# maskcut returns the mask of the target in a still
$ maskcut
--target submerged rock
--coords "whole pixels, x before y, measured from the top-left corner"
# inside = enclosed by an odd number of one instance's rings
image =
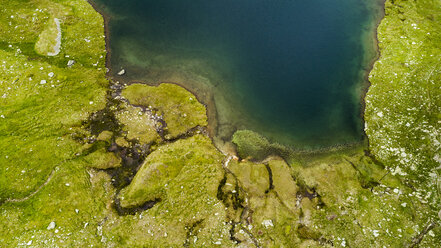
[[[125,75],[126,72],[125,69],[120,70],[117,74],[118,75],[120,76]]]

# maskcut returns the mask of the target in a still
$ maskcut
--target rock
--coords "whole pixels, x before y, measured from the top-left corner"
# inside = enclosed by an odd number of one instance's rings
[[[265,227],[265,228],[272,227],[274,226],[272,220],[263,220],[262,223],[262,225],[266,226]]]
[[[55,73],[51,72],[47,74],[49,75],[48,76],[51,78],[55,75],[53,74]]]
[[[41,80],[40,83],[42,85],[46,84],[48,82],[45,80]]]
[[[68,67],[70,67],[74,65],[75,63],[75,61],[73,60],[69,60],[67,64]]]
[[[125,74],[126,73],[125,69],[120,70],[117,74],[117,75],[121,76]]]
[[[51,230],[55,228],[56,225],[55,222],[50,222],[50,223],[47,228],[47,230]]]
[[[109,131],[104,131],[102,132],[98,135],[97,140],[104,141],[109,141],[110,143],[113,133]]]

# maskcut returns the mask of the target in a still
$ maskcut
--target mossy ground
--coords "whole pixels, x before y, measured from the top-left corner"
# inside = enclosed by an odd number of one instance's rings
[[[438,56],[440,3],[432,1],[387,1],[386,17],[378,29],[382,56],[371,74],[372,87],[366,99],[366,119],[371,151],[378,161],[367,155],[364,145],[323,153],[293,153],[249,131],[238,132],[233,139],[241,159],[219,153],[202,129],[207,125],[205,108],[191,93],[174,84],[161,84],[157,87],[138,84],[127,85],[120,96],[118,90],[110,90],[114,84],[105,79],[105,56],[102,17],[85,1],[2,1],[0,20],[0,98],[0,246],[69,247],[324,247],[410,247],[418,243],[423,247],[439,247],[441,232],[437,215],[440,205],[436,182],[439,163],[439,111]],[[35,52],[35,45],[54,17],[60,19],[62,38],[60,54],[48,57]],[[75,64],[67,66],[68,60],[75,60]],[[283,157],[268,157],[272,153]]]
[[[381,57],[375,64],[369,78],[372,84],[366,97],[365,129],[370,141],[370,149],[375,158],[385,165],[390,173],[398,176],[413,188],[412,193],[414,202],[426,206],[426,211],[417,215],[428,222],[439,221],[438,214],[440,210],[440,190],[441,140],[441,90],[440,86],[441,74],[441,65],[439,61],[441,54],[441,4],[437,1],[428,0],[418,1],[406,1],[397,0],[386,2],[386,10],[385,17],[378,29],[378,35]]]
[[[133,84],[123,90],[122,94],[132,105],[140,105],[149,108],[157,115],[162,117],[166,124],[164,128],[165,132],[164,137],[167,139],[171,139],[176,138],[184,134],[190,129],[199,126],[207,126],[206,108],[197,100],[195,96],[178,85],[172,84],[161,84],[158,86],[151,86],[140,84]]]

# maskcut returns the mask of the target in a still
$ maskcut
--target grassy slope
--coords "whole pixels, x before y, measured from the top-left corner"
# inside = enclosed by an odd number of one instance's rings
[[[165,139],[171,139],[176,138],[181,135],[185,134],[188,130],[197,126],[206,126],[207,122],[206,109],[192,94],[181,87],[173,84],[161,84],[157,87],[138,84],[132,84],[122,91],[122,95],[129,100],[130,103],[134,105],[139,105],[150,108],[154,114],[161,116],[167,124],[165,128]]]
[[[2,201],[0,219],[0,242],[3,247],[11,247],[34,240],[34,245],[44,246],[43,241],[49,244],[63,242],[67,245],[75,240],[78,245],[98,242],[95,236],[96,221],[86,230],[79,232],[73,228],[84,226],[85,220],[101,214],[104,208],[103,204],[95,201],[105,194],[102,188],[92,189],[85,169],[88,164],[76,153],[82,153],[82,145],[73,139],[74,134],[93,111],[104,108],[107,82],[105,75],[105,50],[103,20],[87,2],[78,0],[53,2],[41,0],[31,1],[12,1],[2,0],[0,12],[0,116],[0,203]],[[61,19],[62,39],[61,53],[57,56],[51,57],[41,56],[35,52],[34,47],[40,34],[55,17]],[[51,221],[56,221],[59,234],[55,235],[54,230],[50,233],[45,229]],[[72,59],[76,61],[74,66],[67,68],[67,62]],[[22,202],[13,202],[21,199],[29,199]],[[85,41],[86,36],[91,42]]]
[[[104,107],[106,83],[104,61],[105,52],[104,48],[102,18],[88,5],[80,1],[66,1],[55,4],[45,1],[2,1],[1,18],[0,54],[1,60],[0,73],[1,77],[0,86],[0,112],[2,116],[0,120],[0,183],[2,187],[0,191],[0,201],[10,198],[20,198],[32,192],[45,181],[53,169],[67,161],[75,159],[75,154],[81,150],[80,144],[74,142],[71,136],[74,127],[79,127],[91,112]],[[45,29],[46,23],[53,20],[53,13],[64,13],[59,17],[63,23],[62,52],[56,57],[44,57],[35,53],[34,46],[39,34]],[[74,59],[77,63],[68,70],[67,65],[68,59]],[[96,37],[88,45],[82,37]],[[74,34],[69,32],[74,29],[81,31]],[[72,47],[82,47],[85,49],[72,49]],[[89,20],[89,25],[84,23],[85,19]],[[98,61],[97,66],[92,64]]]
[[[392,173],[399,175],[415,188],[417,200],[429,205],[431,210],[424,213],[432,219],[437,219],[436,214],[440,210],[439,191],[439,172],[441,148],[441,65],[440,61],[441,51],[441,5],[439,1],[426,0],[416,1],[408,1],[397,0],[386,2],[386,15],[378,29],[378,35],[381,57],[375,64],[374,68],[370,75],[370,80],[372,84],[366,97],[366,132],[370,141],[370,149],[377,159],[387,166]]]
[[[238,240],[243,247],[261,246],[266,247],[307,247],[330,246],[402,247],[408,245],[432,221],[437,224],[436,214],[439,207],[439,199],[430,175],[435,175],[437,144],[433,135],[439,130],[439,90],[437,64],[430,55],[439,55],[436,45],[440,39],[422,34],[429,32],[435,34],[440,4],[429,1],[403,1],[387,4],[387,14],[379,29],[382,56],[371,75],[372,86],[367,97],[366,117],[372,152],[387,168],[365,156],[362,147],[314,155],[297,155],[288,166],[283,160],[273,159],[257,163],[226,158],[218,152],[207,137],[193,133],[176,141],[161,141],[149,147],[148,143],[157,138],[156,123],[151,123],[152,113],[120,102],[105,108],[117,118],[107,120],[120,121],[121,131],[103,126],[101,134],[92,135],[83,128],[83,122],[93,112],[104,108],[107,83],[104,76],[104,46],[102,18],[84,1],[3,1],[0,18],[0,67],[1,72],[0,125],[0,214],[0,244],[7,247],[29,244],[38,247],[72,246],[131,247],[233,247]],[[168,124],[170,137],[176,137],[197,125],[206,126],[205,109],[191,94],[174,85],[163,84],[158,87],[140,85],[130,86],[122,93],[133,103],[153,107]],[[124,159],[106,151],[115,146],[127,153],[147,149],[147,161],[128,187],[120,191],[111,184],[113,179],[103,171],[89,168],[126,166],[131,154]],[[34,47],[40,34],[55,17],[61,19],[62,49],[58,56],[46,57],[35,54]],[[155,196],[162,200],[150,209],[126,215],[117,215],[113,199],[126,195],[130,198],[127,206],[139,205]],[[236,137],[244,155],[255,159],[267,142],[245,132]],[[440,242],[441,230],[437,225],[424,236],[422,247],[436,247]],[[412,39],[408,45],[398,45],[398,34]],[[388,152],[397,150],[407,154],[409,161]],[[403,176],[391,174],[401,162]],[[414,118],[410,128],[400,121],[405,118]],[[404,134],[419,137],[409,143]],[[70,69],[66,63],[73,58],[76,62]],[[46,229],[51,221],[57,223],[54,229]],[[260,142],[257,146],[245,147],[256,140]],[[411,45],[420,44],[418,54]],[[415,116],[402,110],[414,109]],[[415,171],[406,165],[416,165]],[[142,132],[144,124],[149,131]],[[420,30],[420,35],[410,35]]]

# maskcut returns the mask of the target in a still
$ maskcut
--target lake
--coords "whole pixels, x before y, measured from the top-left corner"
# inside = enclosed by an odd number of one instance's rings
[[[152,84],[163,82],[175,82],[194,92],[200,100],[208,105],[211,131],[219,142],[228,141],[236,129],[249,129],[258,132],[273,141],[299,149],[313,149],[358,142],[363,139],[362,101],[363,91],[367,85],[366,74],[376,56],[375,26],[382,14],[382,1],[376,0],[210,0],[94,0],[98,8],[109,17],[111,68],[116,79],[142,81]],[[122,67],[128,73],[122,77],[115,75]]]

